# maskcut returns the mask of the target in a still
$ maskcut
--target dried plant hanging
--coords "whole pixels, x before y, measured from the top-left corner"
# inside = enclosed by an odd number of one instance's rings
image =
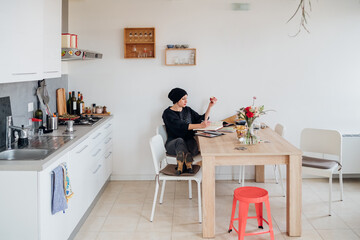
[[[301,18],[298,32],[294,35],[292,36],[294,37],[298,35],[301,31],[301,29],[305,29],[309,34],[310,32],[307,28],[307,19],[309,16],[307,9],[310,11],[312,10],[311,0],[300,0],[299,4],[295,12],[287,22],[287,23],[291,21],[300,11],[301,13]]]

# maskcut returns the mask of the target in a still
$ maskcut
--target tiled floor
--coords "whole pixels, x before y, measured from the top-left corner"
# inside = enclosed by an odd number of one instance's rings
[[[155,186],[154,181],[111,181],[88,218],[77,235],[75,240],[136,240],[140,239],[153,240],[193,240],[202,239],[202,225],[198,223],[197,187],[193,183],[193,199],[188,199],[188,185],[186,181],[176,182],[167,182],[163,204],[157,204],[154,221],[149,222]],[[269,191],[275,234],[275,239],[280,240],[290,239],[325,240],[345,240],[360,239],[360,179],[344,179],[344,202],[339,202],[339,185],[336,179],[333,188],[333,215],[328,217],[328,179],[303,179],[303,204],[302,225],[303,229],[301,238],[290,238],[285,234],[286,225],[285,198],[281,196],[281,186],[272,182],[264,184],[259,184],[247,181],[245,185],[252,185],[264,188]],[[236,232],[227,233],[231,211],[233,190],[240,185],[235,181],[216,181],[216,240],[237,240]],[[256,230],[256,220],[250,219],[247,226],[247,231]],[[263,235],[245,237],[246,240],[261,239],[270,239],[268,234]],[[250,213],[255,215],[255,210],[251,207]]]

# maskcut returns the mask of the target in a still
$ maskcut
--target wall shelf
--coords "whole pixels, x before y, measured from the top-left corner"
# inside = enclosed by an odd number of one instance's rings
[[[155,28],[124,28],[124,58],[155,58]]]
[[[165,50],[165,65],[168,66],[195,66],[196,64],[196,49],[194,48],[169,48]]]

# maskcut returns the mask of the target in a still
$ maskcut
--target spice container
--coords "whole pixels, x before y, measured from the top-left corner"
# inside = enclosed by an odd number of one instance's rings
[[[96,106],[96,112],[97,114],[101,114],[103,112],[103,108],[100,106]]]

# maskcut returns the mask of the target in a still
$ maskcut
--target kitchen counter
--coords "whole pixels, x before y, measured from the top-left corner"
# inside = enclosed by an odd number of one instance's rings
[[[95,124],[91,126],[79,126],[75,125],[74,128],[75,131],[72,133],[65,133],[66,126],[59,125],[58,129],[49,134],[45,134],[44,136],[70,136],[72,139],[44,159],[40,160],[0,160],[0,171],[41,171],[45,169],[62,156],[74,148],[79,144],[89,137],[91,133],[92,133],[104,125],[114,117],[112,116],[105,116]]]

